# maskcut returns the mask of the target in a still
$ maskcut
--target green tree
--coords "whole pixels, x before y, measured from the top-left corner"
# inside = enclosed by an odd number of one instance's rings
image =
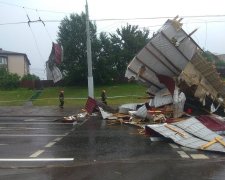
[[[9,73],[6,69],[2,68],[0,68],[0,89],[14,89],[19,87],[20,79],[20,78],[17,74],[11,73]]]
[[[225,66],[225,62],[219,59],[218,56],[217,56],[209,51],[204,51],[202,55],[204,56],[202,57],[205,57],[207,61],[214,63],[217,68],[224,68]]]
[[[96,83],[101,84],[109,83],[113,81],[117,72],[116,71],[114,60],[114,56],[115,54],[113,50],[114,47],[113,46],[110,38],[106,33],[102,32],[99,36],[98,51],[95,52],[97,52],[93,67],[94,67],[94,78]]]
[[[124,80],[124,75],[128,64],[139,50],[145,46],[149,39],[148,40],[149,30],[141,30],[136,26],[128,25],[119,29],[113,34],[107,34],[103,32],[97,37],[96,33],[97,29],[96,25],[90,22],[90,33],[92,48],[92,56],[93,72],[94,82],[101,84],[113,81],[120,81]],[[58,38],[58,43],[62,45],[64,50],[64,59],[62,63],[59,68],[63,71],[65,83],[69,85],[80,83],[87,83],[87,66],[86,43],[86,18],[84,13],[81,13],[81,15],[75,14],[71,14],[70,17],[65,17],[62,21],[59,27]]]
[[[84,13],[81,13],[81,15],[75,14],[71,14],[70,17],[65,17],[62,21],[59,27],[58,38],[58,43],[59,43],[63,46],[64,52],[64,58],[63,62],[60,67],[64,74],[65,83],[70,85],[74,85],[74,84],[87,82],[87,67],[86,44],[86,18]],[[96,25],[90,22],[90,35],[93,47],[92,50],[93,58],[95,58],[95,45],[98,44],[98,43],[96,35]]]
[[[149,30],[140,30],[138,26],[134,26],[127,24],[126,26],[116,30],[116,34],[111,35],[111,39],[114,49],[115,66],[118,73],[117,72],[117,77],[119,81],[124,79],[125,72],[128,64],[136,54],[137,53],[147,44],[149,40],[148,35],[149,37]]]

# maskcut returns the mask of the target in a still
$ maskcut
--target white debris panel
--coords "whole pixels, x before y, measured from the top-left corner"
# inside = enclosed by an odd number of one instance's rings
[[[198,120],[194,117],[192,117],[185,120],[174,123],[171,123],[174,125],[195,136],[204,140],[209,141],[210,141],[216,138],[216,137],[220,137],[224,139],[222,140],[225,140],[224,137],[220,136],[218,136],[218,134],[212,131],[205,126]]]
[[[200,102],[204,103],[206,96],[210,98],[223,106],[225,105],[224,101],[225,95],[225,86],[219,76],[214,66],[205,59],[202,55],[203,51],[198,45],[191,37],[191,36],[196,30],[189,34],[186,33],[182,28],[181,19],[177,20],[177,16],[174,20],[167,20],[166,22],[150,40],[148,44],[137,54],[129,64],[126,71],[125,76],[126,77],[131,80],[135,80],[140,82],[147,86],[150,90],[152,94],[155,94],[162,89],[166,88],[165,84],[161,83],[158,78],[158,75],[164,75],[173,79],[176,81],[176,85],[180,88],[178,83],[184,81],[190,87],[194,85],[197,87],[196,91],[193,95],[198,98]]]
[[[103,119],[118,119],[114,116],[113,115],[112,113],[109,113],[105,111],[100,107],[98,107],[102,116]]]
[[[210,133],[208,132],[211,130],[205,130],[208,128],[204,127],[203,129],[208,133],[212,135],[210,136],[214,139],[206,140],[205,140],[196,136],[194,131],[190,130],[191,133],[189,133],[182,129],[172,124],[168,124],[166,123],[164,124],[158,124],[148,125],[148,127],[159,133],[165,137],[171,139],[176,143],[189,148],[198,149],[204,150],[221,152],[225,152],[225,144],[223,140],[223,137],[218,135],[216,137]],[[202,135],[200,132],[200,136],[203,137]],[[187,128],[188,130],[187,126],[185,129]]]
[[[137,110],[137,106],[141,106],[144,104],[142,103],[130,103],[128,104],[124,104],[119,107],[119,113],[128,114],[128,111],[136,111]]]

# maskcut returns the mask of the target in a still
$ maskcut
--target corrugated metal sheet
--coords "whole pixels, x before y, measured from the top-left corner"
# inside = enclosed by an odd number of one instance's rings
[[[202,149],[200,148],[210,142],[199,138],[198,138],[178,127],[170,124],[171,125],[165,124],[155,124],[154,125],[150,125],[146,126],[148,127],[159,133],[165,137],[168,138],[172,139],[176,143],[189,148],[198,149]],[[225,152],[225,147],[219,143],[214,143],[205,150],[213,151],[224,152]],[[172,130],[173,129],[175,130]]]
[[[178,77],[181,72],[192,57],[195,52],[196,48],[196,44],[194,42],[191,38],[187,38],[188,35],[180,28],[180,24],[175,21],[168,20],[155,36],[151,38],[150,42],[135,56],[128,66],[125,76],[129,79],[133,78],[143,83],[148,86],[153,86],[158,90],[165,88],[165,86],[159,82],[155,74],[162,74],[171,77]],[[176,43],[179,42],[179,47],[176,47]],[[173,42],[174,40],[177,42]]]
[[[189,35],[182,29],[182,25],[180,21],[172,20],[168,20],[156,34],[151,38],[149,43],[135,56],[128,66],[125,75],[128,79],[134,79],[141,82],[147,86],[152,88],[156,92],[166,87],[158,81],[156,74],[161,74],[173,78],[175,77],[181,80],[183,80],[189,85],[195,85],[199,86],[201,92],[199,97],[196,92],[195,96],[202,100],[206,94],[210,94],[213,100],[215,99],[220,103],[219,100],[220,95],[225,100],[225,87],[218,74],[215,69],[211,63],[207,62],[201,54],[202,50],[194,40],[190,37],[192,33]],[[189,72],[190,69],[196,77],[192,77],[192,73]],[[225,104],[223,101],[223,107]]]
[[[219,135],[209,129],[205,126],[198,120],[194,117],[192,117],[190,118],[179,122],[173,123],[172,124],[178,127],[195,136],[204,140],[209,141],[213,140],[215,138]]]
[[[196,117],[199,121],[205,125],[205,126],[218,134],[218,133],[223,134],[225,133],[225,123],[223,118],[219,116],[211,115],[202,115],[197,117]]]

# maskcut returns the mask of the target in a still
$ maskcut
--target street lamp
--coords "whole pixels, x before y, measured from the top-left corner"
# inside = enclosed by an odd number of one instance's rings
[[[88,96],[94,98],[94,87],[92,71],[92,61],[91,46],[90,33],[89,24],[89,20],[88,5],[87,0],[86,1],[86,27],[87,43],[87,56],[88,72]]]

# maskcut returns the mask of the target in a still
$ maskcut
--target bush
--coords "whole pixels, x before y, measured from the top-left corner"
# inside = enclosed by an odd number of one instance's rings
[[[33,74],[26,74],[28,75],[24,75],[21,80],[21,81],[28,80],[39,80],[41,79],[37,76]]]
[[[14,89],[19,87],[20,79],[20,78],[17,74],[9,73],[6,69],[2,68],[0,68],[0,89]]]

